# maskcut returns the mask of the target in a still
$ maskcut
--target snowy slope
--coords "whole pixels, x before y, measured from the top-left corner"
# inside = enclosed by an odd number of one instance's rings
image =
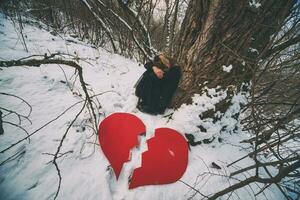
[[[101,107],[101,120],[110,114],[117,112],[125,112],[132,113],[142,119],[147,128],[146,136],[141,139],[141,147],[132,151],[133,156],[132,160],[126,164],[121,173],[120,180],[116,181],[112,171],[108,168],[109,164],[99,147],[97,137],[86,125],[89,116],[86,110],[79,118],[71,129],[63,146],[61,152],[69,152],[58,159],[58,164],[61,171],[62,183],[58,199],[96,199],[100,200],[119,199],[200,199],[204,197],[187,186],[191,185],[205,195],[210,195],[233,183],[221,175],[230,173],[235,168],[226,168],[227,164],[247,154],[247,146],[241,147],[239,142],[248,136],[239,129],[232,133],[233,126],[240,124],[228,115],[239,111],[239,103],[245,100],[243,95],[238,95],[234,98],[235,104],[227,114],[216,124],[209,120],[203,121],[199,119],[199,114],[211,108],[226,95],[223,91],[217,92],[213,89],[209,90],[210,95],[195,95],[193,105],[184,105],[173,113],[171,120],[162,115],[154,116],[141,113],[135,108],[137,100],[134,94],[134,84],[144,71],[143,67],[136,62],[108,52],[103,49],[96,49],[73,38],[55,36],[46,31],[30,25],[25,25],[24,34],[29,53],[25,51],[19,34],[11,22],[0,15],[0,59],[5,60],[22,58],[27,55],[63,52],[84,58],[80,63],[83,68],[83,77],[95,94],[106,92],[98,97]],[[30,138],[30,142],[26,141],[0,155],[0,199],[28,199],[32,200],[53,199],[58,185],[58,176],[50,154],[55,153],[60,140],[67,127],[81,108],[83,103],[79,103],[58,119],[39,131]],[[22,126],[31,133],[60,114],[70,106],[83,99],[77,94],[83,94],[80,85],[77,80],[73,94],[65,83],[65,77],[63,69],[71,85],[74,81],[74,69],[67,66],[45,65],[39,68],[27,67],[14,67],[0,71],[0,92],[13,94],[23,98],[32,106],[32,112],[30,116],[31,124],[23,119]],[[140,165],[140,153],[147,150],[145,141],[153,136],[154,130],[160,127],[170,127],[182,133],[193,134],[197,140],[208,138],[212,136],[222,137],[222,143],[215,139],[210,145],[203,144],[192,148],[189,152],[189,161],[187,170],[181,180],[172,184],[156,186],[145,186],[128,191],[127,178],[132,170]],[[12,143],[27,136],[23,131],[4,122],[5,135],[0,135],[0,152]],[[12,97],[0,95],[0,106],[27,115],[30,109],[22,101]],[[265,195],[270,199],[283,199],[273,187],[255,198],[249,188],[237,191],[242,199],[265,199]],[[17,116],[9,115],[2,120],[18,123]],[[253,164],[252,160],[248,158],[239,163],[240,167]],[[218,163],[223,169],[219,170],[210,167],[212,162]],[[206,128],[208,132],[202,132],[196,127],[200,125]],[[20,152],[16,158],[7,160],[11,155]],[[238,195],[232,194],[231,199],[238,199]],[[167,110],[166,115],[174,111]],[[257,191],[257,186],[253,185],[253,189]]]

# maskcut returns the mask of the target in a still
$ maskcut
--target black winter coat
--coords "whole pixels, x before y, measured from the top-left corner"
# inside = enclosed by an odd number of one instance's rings
[[[136,85],[136,89],[135,93],[138,98],[142,101],[142,106],[146,107],[149,113],[163,113],[166,108],[170,103],[173,95],[175,92],[179,82],[181,74],[180,67],[176,65],[172,66],[169,70],[164,72],[164,75],[162,79],[157,78],[152,68],[154,64],[151,60],[144,65],[146,70]]]

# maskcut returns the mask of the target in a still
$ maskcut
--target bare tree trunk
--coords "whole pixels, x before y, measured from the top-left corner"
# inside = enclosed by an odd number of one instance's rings
[[[168,52],[172,55],[173,54],[174,46],[174,39],[175,33],[176,29],[175,31],[177,21],[179,6],[179,0],[175,0],[174,5],[175,3],[174,7],[175,5],[174,15],[171,25],[170,30],[171,28],[170,33],[171,33],[170,36],[171,45],[170,48],[170,52]]]
[[[261,6],[257,7],[249,4],[249,1],[229,0],[191,0],[187,9],[185,17],[181,27],[179,46],[176,56],[182,67],[183,76],[173,102],[173,106],[177,107],[184,103],[190,103],[192,95],[199,92],[203,89],[204,84],[209,87],[221,86],[223,88],[233,87],[235,90],[239,90],[243,82],[247,82],[251,79],[253,71],[259,58],[266,50],[270,46],[271,36],[279,30],[284,20],[287,16],[294,2],[291,0],[284,1],[274,0],[264,0],[260,2]],[[229,72],[223,71],[223,65],[227,66],[232,65],[232,70]]]
[[[28,50],[24,36],[23,31],[24,28],[23,27],[22,19],[20,14],[18,10],[17,13],[18,19],[20,32],[22,39],[24,48],[26,51],[27,53],[28,51]]]

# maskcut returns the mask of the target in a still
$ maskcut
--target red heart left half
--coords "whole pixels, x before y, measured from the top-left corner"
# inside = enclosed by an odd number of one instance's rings
[[[139,144],[138,140],[138,136],[144,134],[146,130],[144,123],[140,119],[134,115],[127,113],[114,113],[106,118],[100,123],[98,132],[99,136],[99,142],[103,152],[109,161],[115,173],[117,180],[119,176],[124,163],[130,160],[130,150]]]

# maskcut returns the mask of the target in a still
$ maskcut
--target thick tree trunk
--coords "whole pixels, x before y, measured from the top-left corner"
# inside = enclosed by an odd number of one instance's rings
[[[180,36],[179,47],[175,56],[178,60],[182,67],[183,76],[173,102],[173,106],[177,107],[184,103],[190,103],[193,94],[200,93],[203,86],[212,87],[220,86],[225,89],[229,87],[239,90],[242,83],[250,80],[257,61],[269,47],[271,40],[271,36],[279,30],[284,20],[287,16],[294,2],[293,0],[288,0],[284,1],[278,0],[260,0],[261,6],[250,5],[249,1],[231,0],[191,0],[181,27]],[[223,71],[222,66],[227,66],[232,65],[232,70],[229,72]]]

